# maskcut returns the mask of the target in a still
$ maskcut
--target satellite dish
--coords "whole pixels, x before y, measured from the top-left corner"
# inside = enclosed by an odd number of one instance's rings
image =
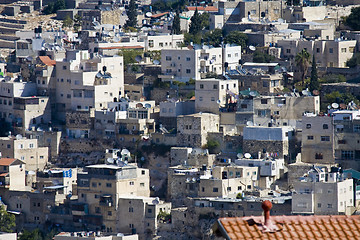
[[[329,105],[326,107],[330,110],[331,109],[331,105]]]
[[[21,140],[22,139],[22,135],[21,134],[17,134],[16,137],[17,140]]]
[[[126,163],[120,160],[117,160],[117,166],[122,167],[128,165]]]
[[[148,103],[147,102],[144,106],[146,107],[144,108],[151,108],[151,105]]]
[[[211,63],[209,64],[213,64],[215,60],[213,59],[212,58],[209,62]]]
[[[216,101],[218,105],[219,104],[222,102],[219,100]]]
[[[145,16],[150,18],[152,15],[152,13],[151,12],[147,12],[145,15]]]
[[[244,156],[245,158],[250,159],[251,158],[251,154],[249,153],[245,153]]]
[[[251,45],[250,44],[249,48],[251,51],[255,51],[256,49],[256,47]]]
[[[304,96],[310,96],[311,94],[309,91],[305,90],[303,90],[302,93]]]
[[[313,95],[318,96],[320,92],[318,90],[314,90],[312,91]]]
[[[33,171],[30,171],[29,170],[28,175],[34,175],[37,174]]]
[[[122,149],[121,154],[122,155],[126,155],[130,154],[130,151],[126,149]]]
[[[238,157],[239,159],[244,157],[242,153],[238,153],[237,155],[237,159]]]
[[[156,65],[159,65],[160,63],[160,61],[159,60],[155,60],[152,62]]]
[[[251,121],[247,121],[246,124],[248,126],[254,126],[254,123]]]
[[[255,97],[256,96],[256,92],[252,91],[249,93],[250,96]]]
[[[332,102],[331,107],[335,109],[339,108],[339,104],[337,103],[333,103]]]
[[[114,159],[112,158],[107,158],[106,162],[107,160],[107,163],[112,164],[114,164]]]
[[[142,57],[139,55],[138,54],[135,58],[135,61],[139,62],[138,63],[142,61]]]

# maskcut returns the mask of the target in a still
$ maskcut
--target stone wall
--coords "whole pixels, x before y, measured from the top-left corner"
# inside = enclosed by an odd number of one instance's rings
[[[289,154],[289,143],[284,141],[266,141],[248,140],[244,140],[243,143],[243,149],[244,153],[249,153],[255,158],[259,157],[258,156],[258,152],[259,152],[263,153],[264,149],[267,153],[278,153],[278,157],[280,158],[284,158],[284,156]]]

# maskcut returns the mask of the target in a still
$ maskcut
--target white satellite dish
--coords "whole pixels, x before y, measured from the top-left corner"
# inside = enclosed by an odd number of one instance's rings
[[[145,108],[151,108],[151,104],[147,103],[143,106],[145,106]]]
[[[152,62],[156,65],[159,65],[160,63],[160,61],[159,60],[155,60]]]
[[[331,107],[335,109],[339,108],[339,104],[337,103],[333,103],[332,102]]]
[[[150,18],[152,15],[152,13],[151,12],[147,12],[145,15],[145,16]]]
[[[138,54],[135,58],[135,61],[139,62],[138,63],[142,61],[142,57],[139,55]]]
[[[219,104],[222,102],[219,100],[216,101],[218,105]]]
[[[330,110],[331,109],[331,105],[329,105],[326,107]]]
[[[22,135],[21,134],[17,134],[16,137],[17,140],[21,140],[22,139]]]
[[[246,124],[248,126],[254,126],[254,123],[251,121],[247,121]]]
[[[126,149],[122,149],[121,154],[122,155],[126,155],[130,154],[130,151]]]
[[[288,94],[284,94],[284,97],[288,97]]]
[[[107,163],[112,164],[114,164],[114,159],[112,158],[107,158],[106,162],[107,160]]]
[[[256,96],[256,92],[252,91],[249,93],[250,96],[255,97]]]
[[[255,51],[256,49],[256,47],[251,45],[250,44],[249,48],[251,51]]]
[[[251,154],[249,153],[245,153],[244,156],[245,158],[250,159],[251,158]]]
[[[238,153],[237,155],[238,156],[236,157],[240,159],[244,157],[242,153]]]
[[[303,90],[302,93],[304,96],[310,96],[311,94],[309,91],[305,90]]]

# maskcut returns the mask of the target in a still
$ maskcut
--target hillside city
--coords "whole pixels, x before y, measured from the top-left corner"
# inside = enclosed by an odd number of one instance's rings
[[[0,0],[0,240],[117,240],[180,239],[360,239],[360,0],[227,0],[201,1],[169,0]]]

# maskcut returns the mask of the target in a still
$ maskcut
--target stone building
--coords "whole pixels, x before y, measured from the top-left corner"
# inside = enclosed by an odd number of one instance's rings
[[[177,121],[177,145],[182,146],[201,147],[207,143],[208,132],[219,132],[219,116],[215,114],[207,113],[197,113],[195,114],[178,116]]]
[[[312,163],[335,163],[334,152],[334,128],[333,121],[332,117],[326,116],[319,116],[311,114],[308,114],[303,117],[302,124],[302,138],[301,159],[303,162]]]

